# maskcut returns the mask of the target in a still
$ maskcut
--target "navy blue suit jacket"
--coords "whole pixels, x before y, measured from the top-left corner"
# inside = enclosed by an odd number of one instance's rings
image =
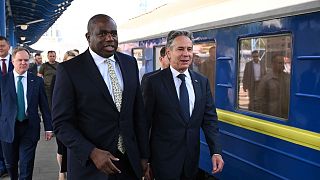
[[[37,75],[38,71],[38,67],[36,66],[39,66],[35,63],[31,63],[33,64],[30,64],[30,66],[28,70],[30,72],[35,75]]]
[[[144,113],[143,102],[139,82],[137,64],[135,58],[118,52],[115,53],[114,57],[119,63],[123,79],[124,88],[122,98],[121,112],[119,113],[106,85],[88,49],[83,53],[68,61],[61,63],[57,69],[55,85],[53,95],[53,103],[52,110],[54,131],[59,139],[69,149],[68,158],[68,177],[72,179],[106,179],[107,175],[97,170],[95,166],[89,157],[94,147],[108,151],[114,154],[117,149],[117,144],[119,133],[121,132],[130,163],[137,177],[141,177],[141,171],[140,158],[148,158],[148,148],[147,144],[148,138],[148,133]]]
[[[147,80],[146,79],[150,76],[161,71],[161,67],[160,69],[147,73],[143,75],[141,82],[141,91],[143,91],[143,87],[145,87],[145,84]]]
[[[10,54],[9,63],[8,71],[6,72],[11,72],[14,68],[12,62],[12,57]]]
[[[211,156],[215,153],[222,154],[218,137],[217,116],[212,98],[208,79],[197,73],[189,70],[195,94],[195,100],[194,109],[189,120],[184,119],[180,108],[179,101],[170,67],[163,70],[150,76],[146,80],[145,86],[143,89],[143,94],[147,116],[151,130],[150,142],[151,150],[151,162],[154,172],[156,178],[163,179],[180,179],[180,176],[183,171],[187,177],[193,176],[197,173],[200,151],[200,128],[202,128],[206,138],[210,150]]]
[[[29,126],[27,134],[32,141],[38,141],[40,138],[40,123],[41,121],[38,112],[38,108],[39,106],[43,117],[44,127],[46,131],[52,131],[51,116],[44,88],[44,84],[43,79],[28,73],[27,78],[27,102],[28,106],[26,111],[27,117],[29,120]],[[17,113],[17,99],[14,76],[12,71],[7,74],[0,79],[1,89],[1,104],[0,133],[0,140],[9,143],[13,142],[14,136],[15,125]]]

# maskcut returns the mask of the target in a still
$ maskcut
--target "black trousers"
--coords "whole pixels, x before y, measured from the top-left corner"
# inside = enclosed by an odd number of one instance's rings
[[[61,141],[56,137],[57,146],[58,148],[57,153],[60,155],[62,155],[62,159],[60,173],[68,172],[67,171],[67,149]]]
[[[119,161],[114,161],[115,166],[119,169],[120,169],[121,173],[109,176],[109,180],[139,180],[139,179],[135,174],[132,168],[127,155],[126,153],[124,154],[123,154],[119,151],[118,151],[113,155],[119,158]]]

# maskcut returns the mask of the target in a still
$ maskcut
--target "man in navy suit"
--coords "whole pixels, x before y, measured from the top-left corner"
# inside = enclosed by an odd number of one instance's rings
[[[203,129],[210,151],[211,158],[213,166],[212,172],[215,173],[222,171],[224,163],[221,154],[221,149],[218,134],[217,116],[210,89],[210,85],[208,79],[201,75],[188,69],[192,61],[193,51],[192,34],[187,31],[172,31],[168,34],[167,41],[167,56],[170,62],[170,67],[150,76],[145,84],[143,95],[148,119],[151,130],[150,140],[151,152],[151,165],[154,175],[157,180],[192,180],[196,178],[199,160],[200,138],[200,127]]]
[[[11,60],[11,55],[9,54],[10,44],[8,40],[8,39],[3,36],[0,36],[0,61],[1,59],[0,66],[1,71],[0,80],[3,75],[7,74],[7,72],[11,72],[13,70],[13,66]],[[6,169],[2,151],[1,142],[0,145],[0,177],[7,175],[7,171]]]
[[[116,51],[118,46],[118,42],[117,27],[115,22],[110,16],[99,14],[92,17],[88,23],[86,37],[90,47],[85,52],[70,60],[62,63],[58,66],[54,91],[53,94],[53,123],[54,131],[63,144],[68,148],[68,171],[67,175],[69,180],[97,180],[114,179],[121,180],[140,179],[147,170],[148,148],[148,133],[146,121],[144,114],[143,102],[139,83],[137,63],[135,58]]]
[[[2,75],[4,75],[13,70],[13,65],[11,61],[11,55],[9,53],[10,48],[10,44],[7,38],[0,36],[0,60],[1,71]]]
[[[46,132],[45,137],[46,140],[50,140],[52,136],[52,132],[51,117],[45,93],[43,80],[40,78],[28,72],[30,54],[26,48],[19,47],[13,50],[12,59],[14,70],[2,77],[1,84],[1,99],[0,138],[2,145],[7,170],[12,180],[21,179],[31,180],[32,176],[36,149],[38,140],[40,139],[40,118],[38,114],[38,107],[40,107]],[[19,166],[19,175],[18,172],[18,164]]]

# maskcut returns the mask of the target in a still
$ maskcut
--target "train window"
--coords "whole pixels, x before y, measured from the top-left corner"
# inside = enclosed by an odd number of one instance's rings
[[[216,65],[216,44],[213,42],[205,42],[207,43],[202,43],[194,44],[193,49],[193,62],[191,68],[191,69],[202,74],[208,78],[210,84],[210,88],[212,93],[213,98],[214,97],[215,91],[215,77],[216,71],[215,73]]]
[[[240,39],[239,44],[239,65],[238,80],[239,84],[238,89],[238,108],[241,109],[273,116],[286,119],[288,118],[289,106],[289,91],[291,59],[292,46],[291,35],[285,34],[286,35],[248,38]]]
[[[142,78],[145,73],[145,60],[144,56],[145,57],[144,53],[143,48],[135,48],[133,49],[132,50],[132,55],[136,58],[138,66],[139,72],[139,80],[141,81]]]

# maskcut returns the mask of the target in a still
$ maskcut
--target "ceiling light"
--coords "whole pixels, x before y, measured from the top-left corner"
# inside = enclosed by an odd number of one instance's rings
[[[27,24],[23,24],[25,25],[20,25],[20,28],[23,30],[27,30],[28,26]]]
[[[22,36],[19,38],[23,41],[25,41],[26,37]]]

